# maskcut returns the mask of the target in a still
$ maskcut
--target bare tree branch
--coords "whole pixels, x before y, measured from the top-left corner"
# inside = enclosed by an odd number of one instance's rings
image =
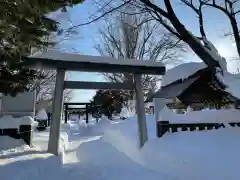
[[[115,12],[112,20],[105,19],[106,28],[100,30],[102,38],[102,42],[96,46],[101,55],[107,56],[111,56],[117,58],[133,59],[144,60],[157,61],[161,61],[165,63],[176,63],[179,59],[180,52],[184,49],[183,43],[172,35],[164,30],[159,23],[152,23],[153,18],[148,13],[144,14],[137,14],[131,15],[128,13],[122,13],[125,9],[125,12],[134,12],[135,7],[127,6],[120,12]],[[132,81],[132,75],[128,73],[113,73],[115,74],[104,73],[104,75],[108,81],[117,82],[121,82]],[[157,76],[144,75],[142,78],[143,86],[146,93],[148,92],[151,87],[156,87],[157,82],[160,78]],[[131,97],[131,93],[123,91],[125,94],[129,94]]]
[[[237,22],[236,17],[236,13],[237,15],[240,11],[240,9],[236,10],[235,9],[239,4],[238,5],[235,3],[240,2],[239,0],[224,0],[224,5],[219,4],[221,3],[216,3],[216,1],[214,0],[208,0],[204,5],[217,9],[224,13],[228,18],[230,21],[236,45],[238,54],[240,58],[240,36]],[[204,0],[198,0],[201,2]]]
[[[77,27],[82,26],[88,25],[101,19],[107,15],[121,8],[130,2],[132,1],[130,0],[128,0],[126,1],[120,5],[116,7],[110,8],[112,9],[108,11],[106,12],[105,12],[99,16],[87,22],[72,26],[73,27],[68,28],[67,32],[68,30],[68,32],[72,30]]]
[[[203,20],[202,7],[210,1],[208,0],[200,0],[198,5],[194,5],[193,2],[193,0],[181,0],[185,5],[189,7],[197,14],[199,21],[199,29],[202,36],[202,37],[206,37],[206,33],[205,33]]]

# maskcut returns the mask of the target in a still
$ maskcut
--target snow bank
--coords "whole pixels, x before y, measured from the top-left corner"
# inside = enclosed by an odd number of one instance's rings
[[[20,120],[18,117],[17,119],[12,117],[12,116],[7,115],[0,118],[0,129],[6,129],[15,128],[13,129],[17,128],[18,129],[20,125]]]
[[[1,155],[1,154],[5,154],[3,153],[1,153],[1,151],[9,149],[7,150],[9,150],[19,147],[24,146],[25,144],[25,142],[21,139],[15,139],[8,136],[0,136],[0,157]]]
[[[68,150],[69,145],[69,141],[68,134],[65,132],[61,132],[60,135],[59,144],[60,148],[60,152],[62,152],[66,150],[67,148]]]
[[[61,126],[61,131],[66,132],[68,134],[70,134],[71,129],[71,125],[68,121],[68,123],[62,123]]]
[[[184,180],[214,180],[212,179],[224,180],[228,179],[235,180],[239,180],[239,172],[238,168],[240,164],[240,144],[239,140],[240,132],[240,128],[229,128],[206,131],[193,131],[177,132],[172,134],[168,134],[160,138],[150,138],[141,150],[137,146],[137,124],[136,117],[111,125],[106,131],[103,137],[104,141],[109,143],[119,151],[125,154],[132,160],[147,169],[159,174],[169,176],[169,179]],[[153,130],[149,126],[148,131],[150,132]]]
[[[148,141],[141,151],[141,156],[144,160],[146,167],[158,172],[170,175],[179,180],[210,180],[215,179],[220,180],[224,180],[228,179],[235,180],[239,179],[239,171],[237,167],[240,165],[240,154],[239,156],[240,145],[238,138],[240,134],[240,128],[228,128],[208,131],[181,132],[160,138]]]
[[[104,132],[103,139],[104,141],[109,143],[119,150],[119,151],[124,153],[131,159],[141,164],[143,163],[140,157],[139,150],[138,130],[137,119],[137,118],[138,117],[134,116],[122,121],[118,121],[114,123],[108,124]],[[147,124],[149,139],[157,137],[156,136],[156,122],[153,115],[148,115],[147,118]]]
[[[177,66],[171,69],[169,69],[163,77],[162,82],[162,86],[165,86],[174,82],[181,79],[183,80],[187,78],[192,75],[198,71],[207,67],[204,63],[191,62],[189,63],[185,63]]]
[[[164,106],[159,113],[158,119],[159,118],[158,120],[165,121],[169,121],[174,117],[178,115],[175,113],[165,105]]]
[[[223,123],[236,122],[240,122],[239,118],[240,116],[240,110],[234,109],[219,109],[221,110],[212,109],[201,111],[191,111],[187,112],[184,114],[177,114],[175,113],[166,106],[160,111],[159,116],[159,121],[168,121],[173,124],[176,123],[184,124],[185,123]]]
[[[26,148],[22,146],[22,147],[4,151],[0,151],[0,165],[0,169],[1,179],[5,180],[31,180],[33,179],[38,180],[42,179],[46,180],[55,179],[67,179],[67,173],[62,168],[61,157],[57,156],[47,153],[36,147],[34,148]],[[7,139],[8,142],[11,139]],[[1,139],[2,141],[2,136]]]
[[[59,147],[58,151],[62,159],[63,162],[64,160],[64,156],[65,152],[69,147],[69,143],[70,129],[69,131],[67,127],[61,126],[60,132],[59,143]],[[42,150],[47,151],[48,147],[48,143],[49,139],[50,128],[48,128],[44,131],[38,132],[38,131],[33,134],[33,144],[41,147]]]
[[[25,116],[21,118],[20,119],[20,124],[23,125],[31,125],[36,123],[36,121],[33,121],[35,120],[31,117],[29,116]]]
[[[34,124],[34,122],[33,118],[29,116],[25,116],[20,118],[13,118],[12,116],[6,115],[0,118],[0,129],[9,129],[11,128],[18,129],[20,125],[30,125]]]

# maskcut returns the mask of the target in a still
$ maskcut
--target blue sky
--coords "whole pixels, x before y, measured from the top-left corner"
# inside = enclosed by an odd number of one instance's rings
[[[229,38],[224,37],[224,34],[229,32],[230,28],[229,23],[227,19],[223,14],[216,10],[208,9],[204,9],[205,13],[204,19],[205,29],[207,33],[208,37],[215,45],[218,49],[221,55],[225,56],[229,60],[236,56],[236,52],[232,42]],[[99,55],[94,47],[99,40],[99,36],[98,31],[101,26],[101,21],[100,21],[93,24],[86,26],[78,28],[79,34],[72,39],[67,41],[62,41],[59,45],[58,43],[59,48],[69,51],[74,52],[90,55]],[[69,19],[71,20],[71,23],[76,24],[86,22],[90,14],[94,14],[96,11],[95,6],[91,2],[91,0],[87,0],[82,4],[78,5],[71,9],[69,11],[67,14],[55,14],[60,23],[60,27],[66,28],[70,26]],[[197,19],[195,15],[192,11],[180,4],[175,0],[174,8],[175,8],[177,14],[185,26],[194,33],[198,33],[198,23]],[[98,73],[71,72],[69,72],[69,80],[94,81],[104,81],[103,77]],[[86,102],[91,99],[95,92],[94,90],[74,90],[72,102]],[[187,62],[188,61],[199,61],[197,57],[193,53],[189,52],[189,53],[184,55]],[[231,61],[228,65],[229,69],[232,71],[236,70],[236,65],[235,61]]]

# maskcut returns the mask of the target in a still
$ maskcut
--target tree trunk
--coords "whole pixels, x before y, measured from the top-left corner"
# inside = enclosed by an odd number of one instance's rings
[[[183,41],[187,43],[190,47],[205,63],[209,68],[213,69],[216,67],[220,67],[219,64],[205,48],[198,39],[195,38],[184,26],[179,20],[173,10],[170,0],[164,0],[166,8],[168,12],[168,18],[174,27],[180,35]]]
[[[229,18],[230,20],[233,32],[235,41],[236,43],[237,52],[238,52],[240,58],[240,35],[239,34],[237,22],[235,16],[234,17],[230,16]]]

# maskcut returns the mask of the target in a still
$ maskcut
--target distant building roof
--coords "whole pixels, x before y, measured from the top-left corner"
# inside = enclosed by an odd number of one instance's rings
[[[152,98],[159,98],[174,99],[178,96],[185,90],[194,82],[200,77],[198,76],[196,77],[194,77],[187,79],[180,83],[177,83],[177,84],[164,87],[163,87],[160,89],[154,94],[152,96],[148,98],[146,102],[150,102],[154,99]]]
[[[166,86],[175,82],[179,80],[183,80],[188,78],[200,70],[207,68],[207,66],[203,63],[195,62],[191,62],[189,63],[185,63],[177,66],[171,69],[167,70],[165,74],[162,79],[162,86]]]
[[[155,98],[178,99],[183,103],[187,105],[189,104],[198,103],[203,103],[207,102],[216,103],[221,103],[234,102],[238,99],[229,93],[225,91],[226,87],[225,84],[220,81],[219,80],[213,72],[207,68],[198,71],[191,75],[186,79],[182,80],[180,79],[168,85],[163,87],[155,93],[155,94],[148,98],[146,102],[150,102]]]

